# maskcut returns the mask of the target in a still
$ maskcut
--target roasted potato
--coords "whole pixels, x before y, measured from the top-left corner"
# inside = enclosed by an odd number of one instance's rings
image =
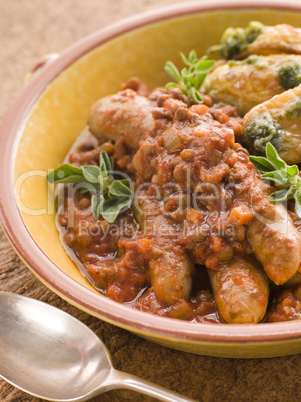
[[[208,49],[207,54],[211,57],[214,55],[227,59],[243,59],[253,54],[262,55],[267,55],[284,53],[291,54],[301,54],[301,29],[290,26],[286,24],[282,24],[274,26],[266,26],[258,22],[253,21],[244,29],[239,27],[237,28],[228,27],[222,36],[220,45],[214,46]]]
[[[279,94],[288,89],[301,84],[301,56],[297,55],[293,55],[281,54],[282,55],[260,56],[253,55],[242,61],[229,61],[222,65],[217,66],[205,79],[202,90],[203,92],[212,96],[218,101],[236,106],[239,113],[242,116],[255,106],[270,99],[275,95]]]
[[[243,138],[250,150],[258,154],[265,154],[266,145],[269,141],[273,144],[282,159],[289,164],[301,163],[301,85],[294,88],[277,95],[263,103],[255,107],[246,114],[244,118],[244,129]]]

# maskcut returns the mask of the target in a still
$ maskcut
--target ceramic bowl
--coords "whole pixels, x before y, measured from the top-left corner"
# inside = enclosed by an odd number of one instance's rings
[[[207,355],[229,357],[265,357],[301,353],[301,322],[292,322],[250,325],[198,324],[153,315],[128,308],[99,294],[81,274],[64,251],[56,228],[52,189],[48,187],[46,179],[47,172],[61,163],[74,140],[85,126],[90,106],[100,97],[117,91],[121,83],[133,76],[138,76],[151,87],[164,84],[167,79],[163,67],[166,60],[179,61],[179,50],[186,54],[194,48],[200,56],[210,45],[218,43],[222,32],[229,26],[246,26],[251,20],[258,20],[265,24],[288,23],[299,27],[301,22],[301,4],[296,1],[271,2],[265,0],[249,5],[237,1],[188,3],[154,11],[125,20],[93,34],[72,46],[38,71],[22,92],[3,122],[0,138],[1,157],[0,162],[0,217],[7,236],[19,255],[37,277],[48,287],[72,304],[94,316],[161,344],[181,350]]]

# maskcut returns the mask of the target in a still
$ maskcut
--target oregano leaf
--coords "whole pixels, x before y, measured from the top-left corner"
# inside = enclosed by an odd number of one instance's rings
[[[59,167],[55,169],[47,175],[48,182],[52,184],[63,183],[77,183],[83,181],[83,173],[81,168],[74,166],[70,164],[64,164]]]
[[[294,195],[295,205],[295,211],[299,218],[301,219],[301,193],[300,191],[296,191]]]
[[[114,162],[113,158],[108,156],[107,152],[106,152],[102,150],[100,153],[100,169],[102,165],[104,166],[106,173],[113,172],[114,168]]]
[[[287,165],[286,164],[279,156],[276,150],[273,145],[269,142],[268,142],[266,146],[266,155],[268,160],[274,165],[275,169],[286,168]]]
[[[291,187],[287,187],[287,188],[280,190],[271,194],[270,197],[269,197],[272,202],[281,202],[285,200],[289,199],[292,191]]]
[[[109,191],[108,193],[109,197],[132,197],[133,195],[133,193],[127,185],[120,181],[115,181],[110,185],[109,189]]]
[[[122,197],[118,198],[111,198],[105,201],[102,205],[101,212],[100,212],[102,216],[107,222],[112,223],[114,222],[121,211],[121,210],[127,206],[131,203],[131,198],[127,197]]]
[[[256,156],[250,156],[249,158],[250,160],[258,171],[263,173],[264,172],[276,171],[274,166],[267,158]]]
[[[104,198],[102,195],[98,196],[97,195],[93,195],[91,199],[91,207],[92,213],[95,219],[99,219],[98,218],[100,214],[101,205],[104,203]]]
[[[110,223],[114,222],[122,209],[130,204],[133,197],[133,193],[130,188],[130,179],[115,180],[113,175],[114,171],[114,160],[104,151],[100,151],[99,166],[89,165],[85,165],[78,167],[68,164],[63,165],[49,173],[47,177],[49,183],[81,183],[79,190],[81,194],[90,192],[91,196],[91,210],[95,219],[98,219],[100,214]]]
[[[82,167],[82,171],[85,178],[89,183],[99,183],[99,177],[101,172],[99,167],[97,166],[89,165],[85,165],[83,166]]]
[[[214,60],[210,60],[205,56],[200,59],[199,60],[196,53],[193,49],[187,57],[182,53],[180,53],[183,62],[186,66],[182,69],[180,73],[174,64],[170,61],[166,62],[164,69],[176,82],[176,84],[170,82],[166,84],[166,88],[168,89],[173,87],[177,87],[195,103],[197,104],[203,102],[201,95],[199,91],[207,75],[213,67],[215,62]]]

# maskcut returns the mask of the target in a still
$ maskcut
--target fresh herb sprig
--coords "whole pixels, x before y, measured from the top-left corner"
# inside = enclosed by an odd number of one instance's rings
[[[100,151],[99,166],[85,165],[78,167],[68,164],[64,164],[59,167],[48,174],[47,178],[49,183],[84,183],[80,191],[84,193],[89,191],[93,194],[91,198],[91,207],[94,218],[98,219],[100,215],[109,223],[113,223],[116,219],[122,209],[130,204],[133,197],[133,193],[130,188],[130,181],[127,179],[115,180],[113,176],[114,166],[113,158],[108,155],[105,151]]]
[[[280,185],[281,189],[271,194],[269,199],[273,202],[280,202],[291,199],[295,199],[295,210],[297,215],[301,218],[301,178],[299,175],[299,169],[297,165],[288,166],[279,156],[273,145],[269,142],[266,146],[266,157],[250,156],[250,160],[254,165],[258,171],[262,173],[262,178],[269,180],[276,183],[276,187]]]
[[[205,56],[200,59],[198,59],[197,55],[195,50],[191,50],[187,58],[183,53],[180,53],[182,59],[185,65],[189,67],[184,67],[180,73],[174,63],[170,61],[166,62],[164,69],[176,82],[170,82],[166,84],[166,89],[173,88],[179,88],[184,94],[190,98],[196,103],[202,103],[203,101],[201,95],[199,91],[208,73],[210,72],[214,65],[215,60],[210,60]]]

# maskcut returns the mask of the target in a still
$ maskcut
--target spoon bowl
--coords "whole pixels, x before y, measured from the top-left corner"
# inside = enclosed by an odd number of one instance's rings
[[[84,401],[109,390],[117,388],[125,388],[137,391],[164,401],[192,401],[175,393],[134,376],[117,371],[112,366],[110,355],[102,341],[85,325],[70,315],[45,303],[23,296],[0,291],[0,376],[13,385],[34,396],[51,401]]]
[[[32,299],[9,293],[0,293],[0,337],[1,341],[0,358],[0,374],[7,380],[24,390],[30,390],[32,394],[54,399],[74,399],[89,393],[92,389],[97,387],[107,376],[111,368],[110,357],[104,345],[100,343],[99,338],[83,324],[79,321],[61,311],[51,307],[45,303],[40,303]]]

